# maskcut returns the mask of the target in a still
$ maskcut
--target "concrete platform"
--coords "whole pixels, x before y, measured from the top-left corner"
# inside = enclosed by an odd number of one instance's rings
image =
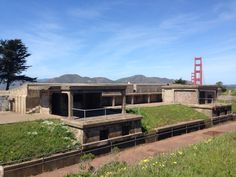
[[[99,116],[87,118],[69,119],[62,119],[63,122],[68,125],[74,127],[80,128],[80,129],[92,127],[97,126],[112,124],[124,122],[136,120],[141,120],[142,118],[142,116],[141,115],[137,115],[131,114],[125,113],[127,114],[115,114],[103,116]]]
[[[212,104],[190,104],[186,105],[189,106],[193,108],[211,109],[221,107],[227,106],[231,106],[232,104],[218,103],[212,103],[214,104],[210,103]]]

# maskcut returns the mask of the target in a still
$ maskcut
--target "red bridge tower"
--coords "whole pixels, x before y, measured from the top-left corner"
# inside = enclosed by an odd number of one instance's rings
[[[192,81],[194,85],[202,85],[203,75],[202,63],[202,59],[200,56],[199,58],[195,57],[194,62],[194,73],[192,73],[191,78]]]

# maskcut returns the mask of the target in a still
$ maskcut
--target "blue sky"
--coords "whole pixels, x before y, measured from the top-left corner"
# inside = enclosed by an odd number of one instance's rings
[[[80,75],[93,77],[98,76],[103,76],[112,79],[116,79],[132,75],[139,74],[177,79],[181,77],[190,80],[191,73],[193,69],[193,61],[194,57],[203,57],[204,68],[204,84],[212,84],[220,80],[227,84],[236,84],[236,0],[230,0],[153,0],[69,0],[65,1],[57,0],[0,0],[0,16],[1,20],[0,29],[0,39],[7,39],[19,38],[23,40],[32,55],[28,59],[28,64],[33,66],[27,72],[28,75],[40,78],[46,78],[58,76],[67,73],[75,73]]]

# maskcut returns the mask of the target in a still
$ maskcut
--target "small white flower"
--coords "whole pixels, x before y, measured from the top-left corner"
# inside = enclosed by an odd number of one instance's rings
[[[54,123],[55,122],[51,121],[46,120],[41,123],[48,125],[53,125]]]
[[[38,132],[34,131],[32,132],[27,132],[28,135],[38,135]]]

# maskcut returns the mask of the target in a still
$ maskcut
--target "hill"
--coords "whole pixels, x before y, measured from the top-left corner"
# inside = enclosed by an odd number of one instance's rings
[[[127,82],[134,83],[149,83],[164,84],[171,83],[175,80],[172,79],[156,77],[147,77],[143,75],[136,75],[119,79],[117,80],[112,80],[105,77],[83,77],[77,74],[66,74],[58,77],[46,79],[38,79],[38,82],[41,83],[129,83]],[[14,88],[19,86],[23,84],[22,82],[16,82],[9,88]],[[3,89],[5,89],[5,84],[0,84],[0,90]]]
[[[44,82],[57,83],[112,83],[113,81],[109,79],[102,77],[96,77],[92,78],[88,77],[83,77],[76,74],[67,74],[57,77],[42,81]],[[41,82],[40,80],[39,82]]]
[[[119,79],[117,80],[113,80],[103,77],[96,77],[92,78],[88,77],[83,77],[79,75],[75,74],[67,74],[54,78],[42,81],[44,82],[57,83],[129,83],[127,82],[134,83],[153,83],[162,84],[171,83],[175,80],[165,78],[153,77],[147,77],[143,75],[136,75]],[[39,82],[41,82],[40,80]]]
[[[129,83],[127,82],[136,83],[153,83],[162,84],[171,83],[175,80],[166,78],[154,77],[147,77],[143,75],[135,75],[133,76],[127,77],[116,80],[117,83]]]

